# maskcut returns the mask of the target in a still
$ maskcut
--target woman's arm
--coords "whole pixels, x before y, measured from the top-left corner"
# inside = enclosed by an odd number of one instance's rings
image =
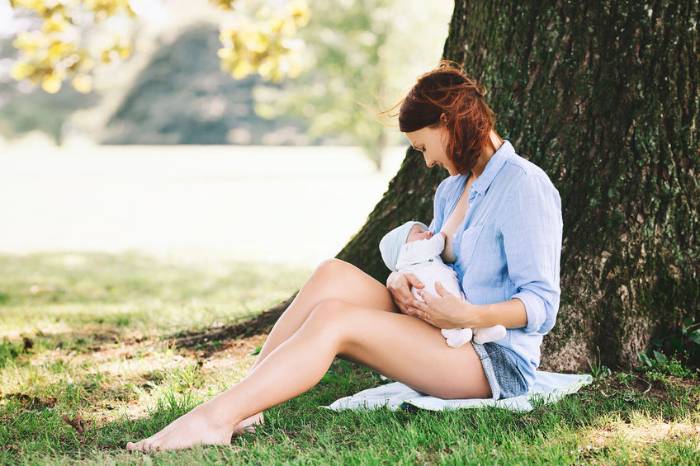
[[[482,305],[476,305],[469,303],[465,303],[465,309],[461,312],[465,317],[458,327],[465,328],[480,328],[489,327],[500,324],[507,328],[518,328],[525,327],[527,323],[527,316],[525,307],[522,301],[518,299],[510,299],[512,300]]]
[[[409,305],[409,315],[414,315],[439,328],[445,329],[452,328],[480,328],[489,327],[500,324],[508,328],[516,328],[525,327],[527,323],[526,307],[522,301],[514,298],[508,301],[481,305],[471,303],[447,291],[438,280],[435,284],[437,296],[423,290],[419,291],[425,302],[415,301],[415,304]]]
[[[516,288],[515,293],[509,298],[519,300],[525,308],[526,318],[524,332],[531,333],[547,334],[554,326],[559,307],[560,295],[560,259],[562,244],[562,225],[561,202],[558,192],[544,174],[529,173],[520,178],[512,190],[510,198],[506,203],[508,211],[500,223],[509,278]],[[515,317],[516,311],[505,311],[508,315],[499,318],[508,322],[521,321]]]

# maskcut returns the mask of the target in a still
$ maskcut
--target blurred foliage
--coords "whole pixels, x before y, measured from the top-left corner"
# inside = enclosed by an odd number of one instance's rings
[[[425,60],[433,52],[436,64],[440,57],[439,43],[447,33],[447,24],[442,26],[427,18],[438,16],[445,11],[445,6],[396,0],[340,0],[334,1],[310,0],[314,18],[298,35],[307,44],[313,61],[303,74],[281,88],[258,86],[255,96],[257,113],[266,118],[276,118],[283,115],[295,116],[310,122],[309,137],[316,137],[331,134],[348,134],[354,144],[360,146],[377,167],[381,169],[381,154],[390,141],[390,133],[378,116],[379,112],[389,106],[413,85],[416,76],[433,65]]]
[[[52,141],[58,144],[63,143],[63,138],[70,126],[69,122],[71,115],[97,104],[102,96],[96,92],[92,92],[86,95],[79,93],[70,86],[63,86],[59,92],[52,94],[46,92],[28,82],[16,82],[6,73],[0,73],[0,139],[10,140],[31,132],[36,131],[50,137]],[[0,57],[10,57],[16,52],[10,40],[0,40]]]
[[[387,40],[393,18],[391,5],[400,3],[393,0],[360,0],[352,2],[331,2],[320,0],[311,0],[316,20],[310,23],[300,35],[309,45],[314,60],[307,73],[281,90],[268,89],[256,92],[257,110],[261,115],[272,118],[287,114],[296,114],[311,120],[309,132],[312,137],[324,134],[341,133],[352,134],[355,144],[360,145],[379,169],[381,164],[381,155],[386,145],[386,130],[377,122],[375,117],[362,100],[382,95],[385,72],[382,68],[381,51]]]
[[[57,93],[69,78],[74,88],[83,93],[91,92],[93,70],[99,65],[129,58],[133,51],[133,34],[141,0],[10,0],[10,4],[17,16],[35,18],[35,28],[17,32],[13,45],[20,52],[10,75],[18,81],[27,80],[39,85],[48,93]],[[272,8],[265,3],[236,1],[210,0],[213,4],[232,13],[221,26],[220,37],[223,46],[218,52],[222,67],[237,80],[255,72],[272,81],[279,81],[287,76],[294,77],[301,73],[303,65],[299,58],[304,44],[294,37],[299,29],[309,22],[310,11],[306,0],[289,0],[282,2],[284,7]],[[119,29],[99,27],[114,19]],[[97,35],[101,40],[92,40]]]
[[[311,13],[306,0],[289,0],[283,9],[273,9],[266,5],[260,6],[252,13],[235,16],[230,23],[221,27],[220,38],[223,46],[218,52],[222,68],[228,72],[237,80],[256,72],[264,78],[274,82],[279,82],[286,77],[294,78],[302,72],[304,65],[301,54],[304,48],[304,42],[295,37],[299,30],[309,22]],[[228,2],[216,1],[217,4],[227,4]]]
[[[11,73],[12,77],[17,80],[28,80],[41,86],[43,90],[49,93],[55,93],[60,90],[64,81],[70,79],[73,86],[78,92],[87,93],[92,89],[92,71],[98,62],[107,63],[128,58],[132,51],[129,38],[116,33],[108,44],[91,48],[86,45],[89,32],[107,19],[119,16],[134,17],[135,13],[127,0],[10,0],[11,7],[20,15],[31,13],[39,18],[39,25],[36,29],[18,32],[13,44],[20,53]]]

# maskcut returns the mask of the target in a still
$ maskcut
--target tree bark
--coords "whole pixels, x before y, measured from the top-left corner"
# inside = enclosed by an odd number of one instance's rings
[[[679,328],[684,317],[700,320],[700,299],[697,202],[700,197],[698,181],[698,32],[699,4],[697,0],[644,2],[603,0],[596,2],[534,2],[457,0],[442,56],[459,63],[488,89],[487,99],[496,112],[498,133],[512,142],[517,153],[543,168],[561,193],[564,225],[561,271],[562,298],[556,325],[543,341],[541,370],[585,370],[599,352],[601,362],[613,369],[637,364],[637,352],[647,349],[650,340]],[[336,257],[353,263],[383,283],[388,274],[378,252],[378,241],[388,230],[412,218],[430,223],[435,187],[448,173],[440,169],[427,170],[421,155],[409,148],[402,166],[365,223]],[[261,316],[265,331],[291,300]]]

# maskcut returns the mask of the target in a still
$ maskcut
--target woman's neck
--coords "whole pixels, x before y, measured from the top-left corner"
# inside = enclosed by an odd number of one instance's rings
[[[492,130],[489,134],[488,143],[484,147],[481,154],[472,170],[473,178],[478,178],[484,170],[490,159],[503,142],[503,140]]]

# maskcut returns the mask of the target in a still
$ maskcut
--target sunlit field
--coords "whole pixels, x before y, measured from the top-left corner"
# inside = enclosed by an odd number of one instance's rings
[[[0,211],[2,215],[0,253],[20,253],[40,251],[82,251],[121,252],[132,250],[169,258],[218,260],[223,258],[313,266],[325,258],[333,257],[362,226],[367,216],[382,195],[405,154],[405,146],[386,150],[384,169],[379,173],[357,147],[181,146],[76,146],[58,149],[41,146],[6,147],[0,151]]]

